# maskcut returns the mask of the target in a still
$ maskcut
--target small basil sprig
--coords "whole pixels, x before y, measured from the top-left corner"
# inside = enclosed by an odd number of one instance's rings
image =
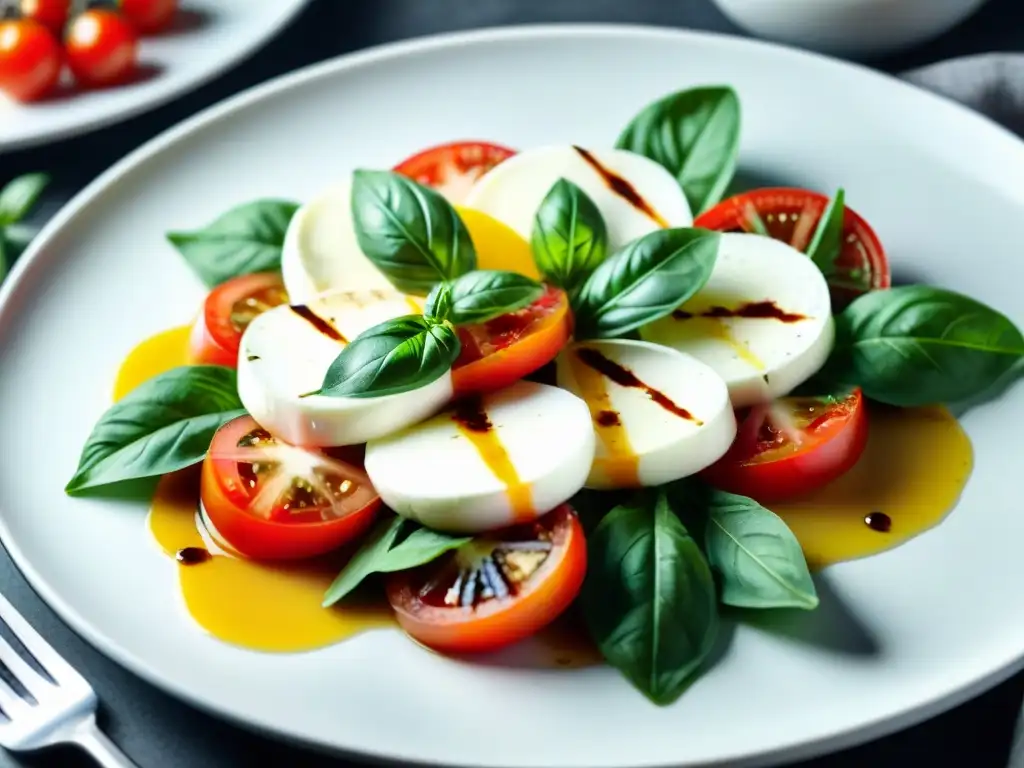
[[[696,215],[718,202],[731,181],[736,167],[739,148],[741,119],[740,102],[734,90],[723,86],[708,86],[677,92],[652,103],[637,115],[618,138],[616,146],[641,154],[655,161],[675,175]]]
[[[185,366],[172,369],[145,382],[111,407],[97,422],[83,448],[77,470],[65,489],[69,495],[82,495],[91,490],[127,481],[167,474],[200,462],[208,450],[213,434],[226,422],[245,413],[237,394],[236,375],[234,369],[218,366]]]
[[[455,210],[442,195],[398,173],[383,171],[356,170],[354,174],[351,203],[354,226],[360,248],[398,290],[415,295],[426,295],[437,282],[452,280],[476,268],[475,250],[468,231]]]
[[[635,502],[616,507],[588,534],[588,568],[581,595],[581,605],[590,633],[608,663],[620,670],[637,688],[657,704],[670,704],[681,694],[712,648],[719,626],[714,579],[703,554],[672,509],[664,490],[653,490],[640,495]]]
[[[571,293],[603,262],[607,255],[608,237],[605,222],[597,206],[581,188],[564,178],[558,180],[548,192],[535,215],[531,241],[533,256],[538,269],[546,281],[562,288]]]
[[[200,230],[167,233],[166,238],[178,251],[207,287],[211,288],[235,277],[253,273],[279,270],[286,231],[292,218],[299,207],[297,203],[285,200],[263,199],[234,207]]]
[[[717,258],[720,239],[719,233],[701,229],[679,228],[657,230],[628,244],[601,264],[584,283],[573,300],[577,338],[608,338],[620,336],[669,314],[703,287],[709,278]]]
[[[835,318],[836,336],[835,348],[826,369],[828,378],[860,387],[870,399],[896,406],[908,407],[957,402],[977,397],[989,388],[1024,356],[1024,338],[1018,328],[1004,315],[972,298],[950,291],[918,285],[871,292],[860,297]]]
[[[15,178],[0,190],[0,281],[5,277],[11,265],[24,249],[31,238],[30,233],[15,226],[27,216],[50,181],[50,176],[42,173],[32,173]]]
[[[432,561],[444,554],[471,541],[473,537],[458,537],[430,530],[396,515],[378,522],[358,549],[349,560],[324,595],[322,605],[328,607],[336,603],[349,594],[370,575],[377,573],[390,573],[414,568]]]
[[[449,283],[436,285],[427,299],[423,313],[438,320],[447,320],[457,325],[483,322],[528,306],[538,299],[544,292],[543,286],[535,280],[515,272],[494,270],[478,270],[466,274]]]
[[[845,194],[843,189],[839,189],[831,200],[822,215],[806,253],[826,277],[831,276],[835,271],[835,266],[842,249],[842,236],[845,218]]]
[[[452,326],[426,316],[410,315],[383,322],[362,333],[345,347],[326,372],[322,387],[312,394],[334,397],[377,397],[396,394],[424,387],[446,374],[459,355],[460,343]]]

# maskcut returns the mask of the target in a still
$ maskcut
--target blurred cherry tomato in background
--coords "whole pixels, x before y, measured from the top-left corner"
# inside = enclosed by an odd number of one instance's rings
[[[23,17],[32,19],[44,25],[55,35],[59,38],[63,35],[64,27],[68,19],[71,4],[71,0],[21,0],[20,9]]]
[[[121,12],[141,34],[152,34],[160,32],[169,27],[178,10],[178,0],[119,0],[119,7]]]
[[[39,100],[53,91],[59,81],[62,57],[60,44],[55,36],[42,24],[32,19],[25,18],[0,22],[0,89],[16,100],[26,102]]]
[[[84,87],[101,87],[120,84],[130,79],[136,71],[138,60],[138,34],[132,24],[119,13],[111,10],[97,8],[88,10],[73,19],[65,36],[65,51],[68,63],[78,83]]]

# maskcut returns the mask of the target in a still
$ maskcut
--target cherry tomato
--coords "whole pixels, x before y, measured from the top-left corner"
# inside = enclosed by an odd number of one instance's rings
[[[481,142],[457,142],[429,148],[405,160],[394,168],[396,172],[408,176],[419,183],[436,189],[450,201],[457,204],[462,202],[475,181],[496,165],[515,154],[515,151],[499,145]]]
[[[202,467],[201,484],[202,508],[214,535],[238,553],[249,558],[271,560],[308,558],[336,549],[361,535],[371,524],[381,502],[361,465],[362,457],[352,449],[321,451],[303,449],[279,442],[247,415],[226,423],[216,432]]]
[[[138,32],[145,34],[154,34],[162,31],[170,25],[178,10],[178,0],[119,0],[118,6],[124,17],[128,19]]]
[[[65,38],[65,50],[68,63],[78,82],[84,87],[102,87],[124,83],[133,76],[137,68],[138,46],[138,34],[130,23],[120,14],[114,11],[98,8],[85,11],[72,20]]]
[[[697,218],[695,226],[725,232],[757,232],[762,225],[773,238],[786,242],[803,252],[809,245],[819,221],[829,202],[826,196],[809,190],[790,188],[766,188],[745,193],[726,199]],[[889,264],[884,250],[876,234],[863,218],[846,206],[841,251],[836,263],[835,274],[829,276],[834,309],[839,310],[859,295],[871,290],[889,288],[891,278]]]
[[[0,89],[17,101],[26,102],[36,101],[50,94],[56,86],[60,78],[62,58],[60,43],[43,24],[28,18],[0,22]]]
[[[237,367],[238,352],[242,335],[250,322],[258,315],[267,310],[287,302],[287,295],[279,275],[275,273],[258,273],[234,278],[214,288],[208,295],[193,327],[190,339],[190,358],[195,363]]]
[[[723,490],[747,496],[765,504],[787,500],[823,487],[849,471],[857,463],[865,448],[868,435],[867,408],[860,389],[855,389],[847,394],[825,397],[788,397],[766,405],[753,407],[741,418],[736,440],[726,455],[702,473],[705,480]]]
[[[423,567],[394,574],[387,581],[387,596],[400,625],[410,636],[429,647],[448,653],[469,653],[493,651],[533,635],[561,614],[577,596],[586,573],[587,554],[583,529],[573,509],[564,504],[534,522],[509,528],[478,539]]]
[[[539,369],[555,358],[568,341],[572,331],[572,319],[566,294],[560,289],[549,287],[540,299],[524,309],[498,317],[484,323],[456,327],[462,348],[452,372],[455,396],[496,390],[506,387]]]
[[[20,7],[21,13],[24,18],[30,18],[44,25],[57,37],[61,37],[69,15],[71,0],[21,0]]]

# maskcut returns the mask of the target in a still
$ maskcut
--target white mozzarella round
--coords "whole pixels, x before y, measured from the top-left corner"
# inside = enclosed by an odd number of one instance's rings
[[[662,346],[629,340],[606,340],[572,344],[561,352],[557,360],[557,384],[582,398],[588,406],[596,438],[594,461],[585,486],[600,490],[661,485],[696,473],[723,457],[736,437],[736,423],[725,382],[711,368],[690,356]]]
[[[674,313],[641,329],[642,338],[691,354],[711,367],[727,382],[734,407],[742,407],[784,396],[817,372],[828,358],[835,338],[828,284],[819,269],[806,255],[784,243],[759,234],[723,234],[716,264],[707,285]]]
[[[285,442],[303,446],[322,447],[358,444],[405,427],[433,414],[452,397],[451,372],[417,390],[382,397],[356,398],[307,395],[320,388],[328,368],[349,341],[376,324],[415,312],[416,302],[393,290],[383,291],[335,292],[321,295],[306,305],[283,305],[256,317],[242,336],[238,365],[238,392],[243,405],[260,425]]]
[[[665,169],[650,159],[630,151],[618,149],[587,150],[571,146],[549,146],[525,151],[499,164],[478,180],[466,198],[466,206],[486,213],[506,224],[526,239],[530,239],[536,212],[553,185],[562,177],[578,186],[592,199],[604,218],[612,250],[660,228],[690,226],[693,218],[688,202],[676,179]],[[613,179],[624,181],[624,186]]]
[[[522,380],[508,388],[460,403],[424,422],[368,443],[364,467],[381,499],[398,514],[438,530],[461,533],[476,533],[533,520],[564,502],[583,487],[594,453],[594,435],[586,403],[562,389]]]
[[[359,247],[355,232],[350,204],[352,187],[351,179],[347,179],[330,187],[298,210],[289,224],[282,251],[282,278],[290,299],[294,303],[307,303],[320,293],[337,290],[393,290],[391,284],[363,253]]]

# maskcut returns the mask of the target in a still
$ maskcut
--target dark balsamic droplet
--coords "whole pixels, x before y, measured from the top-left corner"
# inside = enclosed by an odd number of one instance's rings
[[[176,554],[175,559],[183,565],[196,565],[208,561],[212,556],[205,548],[199,547],[187,547],[179,550]]]
[[[603,410],[598,413],[596,421],[600,426],[604,427],[621,426],[621,419],[619,413],[613,410]]]
[[[864,522],[868,527],[877,532],[886,533],[891,530],[892,522],[890,517],[885,513],[878,511],[873,511],[864,518]]]

